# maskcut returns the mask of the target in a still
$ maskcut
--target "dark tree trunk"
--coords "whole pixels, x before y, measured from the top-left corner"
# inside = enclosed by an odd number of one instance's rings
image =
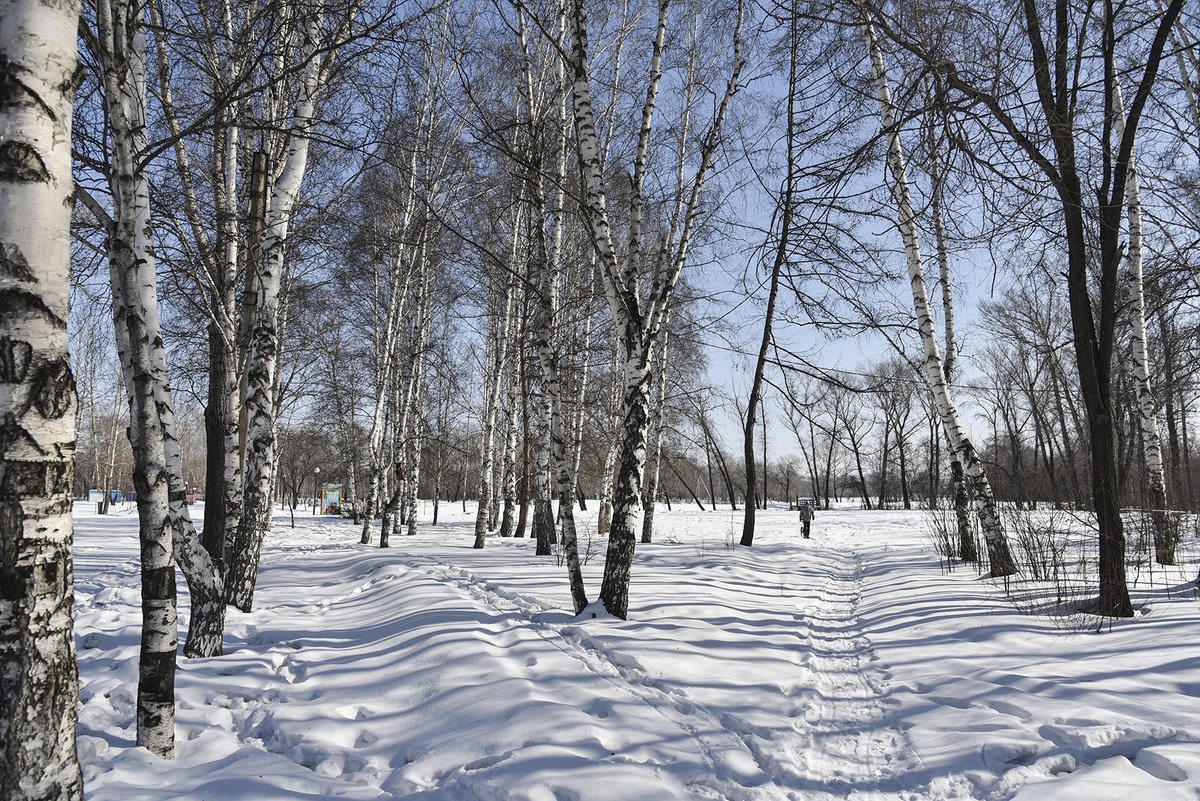
[[[524,538],[528,521],[528,514],[530,497],[531,469],[530,447],[531,431],[529,408],[529,399],[530,395],[526,365],[526,359],[519,359],[522,403],[522,420],[523,432],[521,454],[521,472],[518,482],[518,491],[520,498],[518,515],[515,530],[513,534],[514,538]]]
[[[701,511],[707,511],[704,505],[692,488],[675,467],[673,463],[669,460],[664,460],[673,473],[682,484],[697,504]],[[668,497],[668,510],[670,508],[669,494]]]
[[[227,398],[225,359],[224,348],[216,324],[210,322],[208,327],[209,349],[209,375],[206,404],[204,413],[206,448],[205,512],[201,540],[218,569],[223,569],[225,538],[225,513],[223,500],[225,496],[225,410]]]
[[[793,207],[793,192],[795,169],[794,149],[795,137],[794,113],[797,85],[796,70],[799,45],[794,17],[790,31],[789,84],[787,108],[787,150],[786,163],[787,169],[782,198],[779,206],[780,229],[771,270],[770,285],[761,339],[744,422],[744,449],[747,496],[751,494],[755,486],[754,433],[756,415],[761,399],[761,388],[764,376],[767,353],[770,344],[781,270],[787,258]],[[755,530],[755,506],[748,497],[744,514],[743,529],[740,544],[745,547],[752,546]],[[766,435],[764,422],[763,504],[766,502]]]
[[[971,528],[969,511],[970,501],[967,483],[961,462],[956,459],[951,462],[951,473],[954,496],[954,509],[959,538],[959,556],[961,560],[968,562],[979,562],[979,556],[974,535]]]
[[[882,446],[882,454],[880,470],[880,484],[878,500],[878,505],[880,509],[884,509],[887,498],[887,472],[890,453],[890,441],[891,427],[885,421],[884,432],[884,438]]]
[[[614,486],[614,511],[610,530],[600,597],[606,611],[622,619],[628,618],[628,594],[635,546],[640,520],[639,511],[643,464],[642,457],[645,453],[649,422],[649,394],[650,372],[647,366],[649,343],[642,343],[640,353],[629,354],[627,361],[622,438],[617,480]],[[637,365],[639,370],[629,370],[629,363]]]

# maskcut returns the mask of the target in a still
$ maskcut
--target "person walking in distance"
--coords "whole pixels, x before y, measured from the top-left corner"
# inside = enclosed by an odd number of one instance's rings
[[[815,516],[815,512],[811,502],[805,502],[800,509],[800,519],[802,523],[803,531],[803,538],[810,538],[810,531],[811,523]]]

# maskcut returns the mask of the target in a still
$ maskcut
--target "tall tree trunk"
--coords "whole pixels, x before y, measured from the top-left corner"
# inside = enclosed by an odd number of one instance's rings
[[[572,406],[571,475],[573,486],[572,495],[578,497],[581,512],[587,510],[584,493],[578,488],[578,475],[581,463],[583,444],[583,433],[586,410],[585,402],[587,387],[591,370],[589,358],[593,323],[593,313],[590,302],[586,307],[582,341],[579,351],[581,356],[576,375],[575,398]],[[595,256],[593,252],[588,269],[589,285],[595,282]]]
[[[744,7],[739,0],[737,25],[733,33],[733,68],[723,96],[700,150],[699,166],[687,187],[677,188],[689,198],[675,208],[686,213],[672,221],[681,224],[677,241],[657,260],[645,294],[639,289],[639,273],[644,266],[642,218],[643,189],[670,2],[661,0],[631,182],[628,248],[619,258],[609,220],[594,116],[592,111],[587,44],[587,19],[583,0],[570,2],[572,96],[578,158],[582,181],[581,206],[601,268],[609,304],[624,353],[623,412],[620,465],[614,495],[613,521],[609,536],[601,598],[607,612],[623,619],[628,615],[628,595],[635,542],[641,511],[640,488],[646,450],[651,362],[650,344],[661,326],[673,290],[686,261],[699,207],[699,198],[721,136],[721,130],[731,102],[738,89],[742,65],[741,36]]]
[[[83,785],[75,748],[78,690],[73,631],[72,492],[76,435],[76,391],[68,354],[71,193],[71,127],[76,68],[76,37],[80,7],[76,1],[59,4],[9,0],[0,13],[0,45],[9,91],[0,113],[4,134],[0,154],[0,381],[5,387],[0,397],[0,576],[0,797],[8,801],[83,800]]]
[[[796,33],[796,24],[793,18],[790,40],[789,77],[787,107],[786,162],[787,166],[782,198],[777,211],[780,217],[780,229],[771,270],[768,297],[762,335],[749,395],[744,423],[744,443],[745,475],[748,495],[756,484],[754,450],[754,436],[755,420],[759,405],[768,349],[770,345],[781,270],[787,258],[793,210],[793,196],[796,155],[794,151],[795,129],[794,123],[795,97],[797,89],[796,70],[798,43]],[[743,547],[752,547],[755,530],[755,506],[748,497],[744,512],[743,527],[740,543]],[[764,475],[768,467],[764,459]],[[766,500],[764,484],[764,505]]]
[[[515,524],[517,481],[517,453],[520,407],[518,403],[519,378],[514,374],[509,377],[506,409],[510,419],[507,429],[508,436],[505,444],[503,466],[503,507],[500,526],[500,537],[505,538],[512,538]]]
[[[880,482],[878,500],[878,509],[884,509],[887,498],[887,471],[890,454],[891,442],[890,438],[891,432],[891,425],[889,420],[885,416],[884,425],[884,435],[881,452],[880,471]]]
[[[113,208],[112,219],[90,202],[94,214],[106,223],[115,331],[130,404],[130,440],[134,453],[134,480],[138,495],[142,564],[143,630],[139,671],[138,710],[138,743],[163,757],[173,756],[174,679],[177,617],[174,567],[177,560],[189,583],[192,600],[192,619],[185,655],[204,656],[220,654],[224,614],[221,576],[197,537],[188,512],[165,355],[158,315],[155,263],[150,236],[149,181],[142,161],[147,146],[144,6],[122,0],[97,6],[97,38],[108,121],[112,168],[109,178]]]
[[[906,438],[904,427],[898,427],[897,446],[898,464],[899,476],[903,506],[904,510],[912,510],[907,472],[907,455]]]
[[[408,311],[408,293],[418,261],[406,247],[417,201],[416,192],[418,149],[414,147],[408,162],[408,181],[400,228],[396,235],[398,254],[389,262],[386,309],[382,329],[376,328],[375,354],[376,358],[375,381],[375,400],[368,443],[369,455],[369,481],[359,544],[369,544],[374,519],[377,515],[386,475],[388,461],[384,455],[385,438],[387,425],[386,410],[388,394],[394,387],[398,356],[397,352],[403,317]],[[422,121],[428,113],[429,101],[427,96]]]
[[[209,376],[204,417],[206,446],[205,512],[201,538],[205,548],[216,563],[223,565],[225,536],[225,516],[219,512],[220,501],[225,495],[225,424],[228,395],[225,366],[226,362],[225,348],[215,322],[210,322],[208,328]]]
[[[614,474],[620,446],[620,440],[618,435],[620,394],[620,384],[614,379],[607,397],[606,414],[610,433],[601,475],[601,487],[597,523],[597,532],[599,536],[607,536],[611,528],[613,504]],[[614,340],[612,353],[611,372],[615,375],[618,371],[619,344]]]
[[[306,170],[310,139],[309,135],[318,92],[323,80],[322,59],[314,53],[302,74],[299,95],[293,111],[283,165],[272,189],[268,207],[248,377],[249,381],[246,402],[248,421],[245,500],[226,579],[226,600],[244,612],[251,612],[263,540],[270,527],[270,499],[275,477],[276,450],[275,427],[278,400],[276,392],[281,326],[280,301],[289,224]],[[321,14],[313,13],[307,24],[307,39],[314,48],[321,39]]]
[[[1131,151],[1127,171],[1126,193],[1128,205],[1129,236],[1126,281],[1129,295],[1129,312],[1132,329],[1131,347],[1137,404],[1146,468],[1155,541],[1156,560],[1163,565],[1175,565],[1175,536],[1166,514],[1167,504],[1164,463],[1158,423],[1157,403],[1152,384],[1145,321],[1145,300],[1142,269],[1142,210],[1135,151]],[[1115,116],[1116,137],[1121,138],[1124,133],[1126,117],[1118,79],[1113,77],[1113,108]]]
[[[653,538],[655,507],[658,490],[662,445],[665,426],[665,417],[664,413],[667,378],[667,361],[669,338],[669,330],[664,326],[660,336],[660,360],[662,364],[657,380],[658,389],[653,407],[652,429],[653,433],[653,443],[649,456],[643,504],[645,511],[642,523],[641,543],[651,543]]]
[[[518,516],[513,537],[523,539],[527,527],[530,495],[529,489],[530,481],[530,446],[532,436],[530,414],[530,395],[527,359],[523,347],[518,352],[517,366],[521,387],[522,442],[521,449],[521,472],[518,478],[518,491],[519,501]]]
[[[493,465],[495,446],[495,421],[498,413],[508,354],[512,346],[513,317],[516,287],[515,281],[502,275],[502,290],[499,294],[499,314],[495,317],[490,352],[491,359],[486,372],[484,406],[482,415],[480,481],[478,506],[476,512],[474,549],[482,549],[485,544],[494,492]],[[519,233],[521,226],[522,216],[519,212],[514,219],[511,246],[508,263],[510,271],[518,264]]]
[[[892,192],[897,205],[899,226],[904,240],[916,316],[925,355],[925,373],[944,427],[954,450],[962,456],[967,479],[971,482],[976,509],[988,549],[991,574],[997,577],[1014,574],[1018,569],[1011,555],[984,467],[966,434],[946,380],[928,297],[916,223],[895,113],[881,50],[877,41],[870,12],[865,5],[855,2],[861,21],[863,38],[868,49],[879,102],[882,124],[888,143],[887,159],[892,178]]]

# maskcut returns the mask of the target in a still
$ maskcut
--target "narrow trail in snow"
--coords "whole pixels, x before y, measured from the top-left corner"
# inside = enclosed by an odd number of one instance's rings
[[[863,556],[855,549],[852,532],[834,530],[823,532],[830,546],[816,546],[810,552],[828,572],[821,581],[819,598],[813,606],[794,613],[809,658],[807,666],[816,695],[805,713],[808,775],[820,797],[869,801],[927,798],[928,776],[904,733],[893,723],[893,712],[883,686],[892,675],[880,668],[858,614],[862,591]]]
[[[818,602],[791,612],[800,644],[792,654],[797,672],[781,684],[781,692],[802,704],[803,715],[782,718],[779,727],[757,726],[718,706],[705,704],[647,671],[631,657],[603,645],[574,623],[556,624],[539,619],[541,615],[562,610],[477,577],[466,569],[429,557],[411,557],[411,564],[431,573],[472,599],[535,629],[547,643],[580,662],[587,670],[647,704],[695,740],[713,771],[712,781],[694,791],[722,799],[787,799],[791,801],[915,801],[926,798],[927,777],[904,734],[891,723],[890,706],[880,687],[891,675],[873,666],[875,659],[857,614],[861,588],[861,558],[855,551],[819,546],[808,551],[814,566],[820,566]]]
[[[428,557],[415,557],[412,562],[471,598],[499,612],[507,614],[536,631],[548,644],[576,660],[592,674],[650,707],[695,741],[712,773],[711,780],[689,787],[699,795],[730,801],[760,801],[797,798],[776,785],[775,779],[782,769],[756,747],[750,732],[731,724],[730,717],[697,703],[678,690],[668,688],[628,656],[609,651],[575,624],[560,625],[539,620],[538,615],[559,610],[535,599],[480,579],[465,569]]]

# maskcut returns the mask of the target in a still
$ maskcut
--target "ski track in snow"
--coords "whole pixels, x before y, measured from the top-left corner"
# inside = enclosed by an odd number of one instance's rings
[[[562,611],[539,600],[478,577],[464,568],[424,555],[394,551],[398,565],[376,564],[358,576],[353,589],[300,609],[317,616],[394,578],[404,566],[419,569],[471,600],[536,633],[545,643],[570,657],[617,692],[634,697],[694,740],[712,772],[710,777],[687,788],[701,797],[739,801],[823,801],[842,798],[857,801],[905,801],[925,797],[888,778],[914,770],[916,759],[902,732],[890,725],[877,681],[889,675],[871,667],[875,659],[856,614],[861,589],[859,557],[823,548],[822,560],[831,570],[820,578],[821,594],[815,606],[792,613],[799,642],[791,658],[797,671],[780,684],[782,694],[808,702],[792,712],[790,728],[757,727],[729,712],[701,703],[650,674],[631,657],[607,648],[576,623],[557,624],[539,618]],[[270,642],[250,624],[237,631],[249,645],[265,646],[275,684],[258,695],[218,693],[208,699],[213,706],[231,711],[231,728],[239,740],[288,759],[322,777],[376,787],[388,778],[388,768],[354,755],[354,749],[339,749],[292,734],[274,720],[273,707],[298,699],[294,687],[308,678],[299,642]],[[489,798],[459,781],[506,759],[507,753],[478,758],[452,774],[436,776],[436,784],[457,786],[460,797]],[[369,704],[346,710],[348,721],[372,716]]]
[[[780,767],[763,755],[755,745],[747,724],[696,703],[679,691],[669,689],[641,668],[633,658],[612,652],[597,642],[577,625],[558,625],[539,622],[536,616],[555,610],[539,601],[479,579],[466,570],[425,556],[419,563],[436,576],[458,588],[463,594],[500,612],[508,614],[534,629],[548,644],[575,659],[592,674],[609,683],[619,692],[627,692],[651,708],[695,740],[713,774],[707,786],[693,785],[690,789],[708,797],[738,801],[786,797],[770,786],[780,773]],[[748,771],[752,759],[754,768]]]
[[[458,588],[466,596],[535,628],[547,643],[579,661],[589,671],[638,698],[698,742],[714,774],[709,787],[692,787],[714,797],[745,801],[782,798],[797,801],[852,799],[856,801],[908,801],[925,796],[903,786],[897,775],[920,773],[919,762],[902,732],[890,723],[889,709],[878,688],[878,679],[891,676],[872,667],[874,656],[856,613],[861,591],[861,556],[822,548],[829,574],[820,576],[821,596],[815,607],[792,613],[801,645],[791,653],[797,674],[780,688],[786,696],[812,695],[808,708],[794,713],[790,729],[757,727],[727,711],[703,704],[650,674],[631,657],[604,647],[579,626],[540,622],[537,616],[558,610],[538,600],[482,580],[462,568],[425,556],[411,558],[412,562]]]

